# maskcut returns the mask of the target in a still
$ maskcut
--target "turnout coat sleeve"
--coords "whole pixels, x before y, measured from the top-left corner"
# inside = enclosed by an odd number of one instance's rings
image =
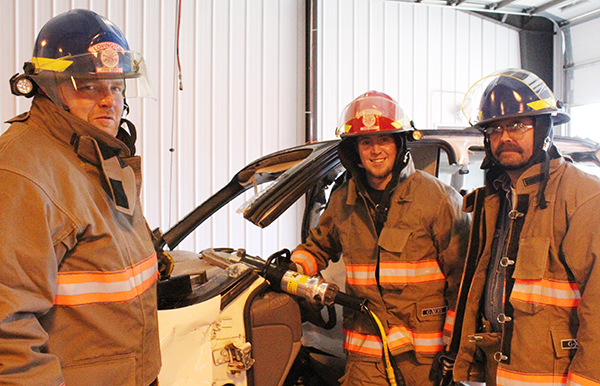
[[[577,317],[579,321],[579,328],[576,335],[578,347],[569,368],[568,382],[574,385],[600,385],[600,309],[599,305],[600,293],[600,233],[596,224],[600,218],[600,181],[590,179],[590,183],[582,183],[587,177],[580,179],[574,177],[582,172],[576,171],[568,176],[564,182],[568,188],[574,190],[573,202],[564,202],[560,210],[564,210],[568,219],[568,230],[564,236],[562,248],[567,266],[571,269],[581,295],[577,310]]]
[[[53,305],[58,267],[66,249],[58,237],[53,239],[52,234],[67,236],[73,233],[76,227],[68,215],[59,209],[33,181],[22,178],[10,171],[0,170],[0,178],[9,189],[0,189],[0,235],[2,235],[0,250],[3,269],[3,277],[0,283],[0,353],[0,383],[24,384],[22,377],[28,377],[33,384],[59,385],[62,381],[60,365],[57,357],[44,351],[48,338],[47,332],[41,326],[38,318],[48,313]],[[49,222],[62,222],[62,226],[51,229]],[[39,213],[51,213],[52,218],[40,217]],[[27,375],[20,373],[28,368]]]

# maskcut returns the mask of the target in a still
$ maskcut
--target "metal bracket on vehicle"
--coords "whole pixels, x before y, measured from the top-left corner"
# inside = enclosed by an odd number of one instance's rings
[[[239,375],[243,371],[250,369],[255,362],[255,360],[251,358],[251,343],[246,342],[239,345],[232,342],[221,349],[213,351],[213,360],[216,366],[217,365],[227,364],[230,372],[235,375]]]

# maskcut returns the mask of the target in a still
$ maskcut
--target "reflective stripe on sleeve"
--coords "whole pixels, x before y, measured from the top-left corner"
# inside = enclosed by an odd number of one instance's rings
[[[345,338],[344,345],[344,349],[350,352],[352,352],[370,356],[381,357],[383,353],[383,345],[379,337],[375,335],[371,335],[363,334],[345,329],[344,330]]]
[[[313,276],[318,273],[317,266],[317,262],[315,257],[310,253],[306,251],[302,250],[297,250],[293,252],[291,258],[292,262],[300,266],[304,272],[298,272],[308,276]]]
[[[403,284],[422,283],[436,281],[443,281],[445,278],[436,260],[430,260],[426,261],[406,262],[381,262],[380,267],[380,280],[382,284]]]
[[[57,293],[53,303],[58,306],[77,306],[101,303],[110,303],[125,302],[134,299],[151,287],[158,277],[156,253],[134,265],[118,271],[100,272],[59,272],[57,280]]]
[[[496,380],[497,382],[497,386],[540,386],[555,386],[566,385],[567,379],[567,375],[555,374],[529,374],[512,371],[507,370],[503,368],[498,368]]]
[[[415,352],[420,353],[438,353],[443,347],[443,335],[442,331],[426,332],[428,333],[411,331],[405,327],[395,326],[390,329],[388,338],[390,349],[395,349],[410,344],[414,345]]]
[[[399,326],[393,326],[388,333],[387,339],[388,347],[392,350],[408,345],[412,345],[416,353],[438,353],[443,347],[443,343],[442,332],[420,333],[408,330],[407,328]],[[379,336],[364,334],[344,329],[345,337],[344,348],[349,351],[364,355],[375,356],[381,357],[383,350],[383,346]]]
[[[566,307],[570,308],[578,306],[581,299],[581,295],[578,287],[576,283],[565,281],[558,281],[546,279],[532,280],[516,279],[511,296],[511,300],[518,300],[524,302],[558,306],[559,307]]]
[[[346,264],[346,273],[347,283],[351,285],[361,286],[372,285],[377,285],[376,277],[375,273],[376,265],[372,264]]]
[[[454,310],[448,309],[445,320],[444,326],[443,328],[444,344],[448,344],[454,327],[455,319],[456,314]]]

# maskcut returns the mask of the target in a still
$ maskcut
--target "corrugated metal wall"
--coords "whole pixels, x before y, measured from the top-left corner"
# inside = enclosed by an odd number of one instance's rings
[[[157,99],[128,99],[131,109],[130,119],[137,125],[139,133],[138,151],[143,157],[144,187],[142,197],[146,216],[151,227],[166,230],[228,182],[234,173],[251,161],[273,151],[296,145],[303,140],[304,54],[304,2],[300,0],[182,0],[181,27],[179,48],[182,70],[183,91],[179,91],[176,67],[176,29],[178,0],[72,0],[1,0],[0,26],[3,54],[0,60],[0,78],[6,82],[11,75],[21,70],[24,61],[29,60],[37,32],[52,16],[73,8],[88,8],[108,17],[123,30],[132,49],[142,52],[147,63],[150,77]],[[285,246],[293,248],[298,241],[300,219],[297,208],[263,231],[246,221],[234,211],[244,202],[240,196],[233,204],[217,213],[212,221],[203,225],[181,245],[181,249],[198,250],[212,246],[246,247],[250,253],[265,255]],[[0,108],[2,122],[28,109],[31,100],[13,97],[4,83],[0,91]]]
[[[472,83],[499,69],[520,66],[518,31],[501,24],[484,20],[480,17],[447,7],[416,5],[391,1],[371,0],[328,0],[320,2],[321,60],[322,71],[320,79],[319,98],[322,102],[319,125],[325,138],[333,138],[339,112],[344,106],[357,96],[371,89],[385,92],[397,100],[418,128],[452,127],[465,125],[460,109],[464,95]]]
[[[588,22],[568,27],[565,32],[571,44],[572,50],[567,53],[566,73],[568,96],[567,103],[571,106],[579,106],[596,103],[600,103],[600,33],[600,19],[595,19]]]
[[[178,90],[175,49],[178,0],[0,0],[0,30],[1,36],[0,79],[6,82],[30,57],[37,32],[50,17],[73,8],[88,8],[108,17],[124,31],[132,49],[143,52],[157,99],[128,100],[132,111],[130,117],[141,133],[137,151],[143,156],[144,185],[143,200],[146,216],[151,227],[167,229],[228,182],[232,174],[251,161],[273,151],[298,144],[304,140],[305,0],[182,0],[180,44],[183,90]],[[519,65],[517,31],[453,10],[376,0],[321,0],[318,6],[318,128],[324,139],[332,138],[340,110],[357,95],[370,89],[378,89],[396,97],[421,128],[460,124],[456,116],[464,93],[472,82],[496,69]],[[250,253],[265,256],[282,247],[293,248],[299,240],[301,208],[297,206],[264,231],[247,223],[235,211],[244,201],[240,197],[181,244],[181,248],[196,251],[209,247],[245,247]],[[28,109],[29,100],[12,96],[5,82],[0,89],[0,118],[4,121]]]

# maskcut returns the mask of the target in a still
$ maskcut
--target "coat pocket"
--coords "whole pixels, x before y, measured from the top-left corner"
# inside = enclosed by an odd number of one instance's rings
[[[381,286],[387,290],[401,290],[409,284],[413,269],[408,266],[406,262],[406,257],[405,248],[412,232],[407,229],[392,229],[384,228],[378,241],[380,258],[379,267],[379,282]]]
[[[448,309],[443,299],[439,300],[432,300],[418,301],[417,306],[416,315],[418,323],[418,330],[438,331],[441,331],[443,327]]]
[[[543,308],[540,300],[544,293],[544,276],[549,257],[550,238],[546,237],[531,237],[521,240],[515,266],[513,275],[514,283],[510,298],[511,303],[516,310],[529,314],[534,314],[538,312]]]
[[[548,261],[550,242],[550,238],[546,237],[530,237],[520,240],[515,269],[513,276],[516,279],[532,280],[541,279],[545,273],[546,265]]]
[[[575,333],[568,329],[553,329],[551,331],[551,336],[555,354],[554,366],[553,370],[554,374],[567,374],[570,364],[578,349],[578,344]]]
[[[408,241],[412,232],[410,229],[388,228],[383,228],[378,242],[382,254],[391,254],[390,258],[385,259],[381,259],[385,261],[394,260],[398,260],[400,256],[402,256]]]
[[[62,370],[66,385],[75,385],[100,386],[109,385],[132,386],[136,386],[136,362],[135,353],[119,355],[104,357],[83,361],[79,363],[63,367]]]

